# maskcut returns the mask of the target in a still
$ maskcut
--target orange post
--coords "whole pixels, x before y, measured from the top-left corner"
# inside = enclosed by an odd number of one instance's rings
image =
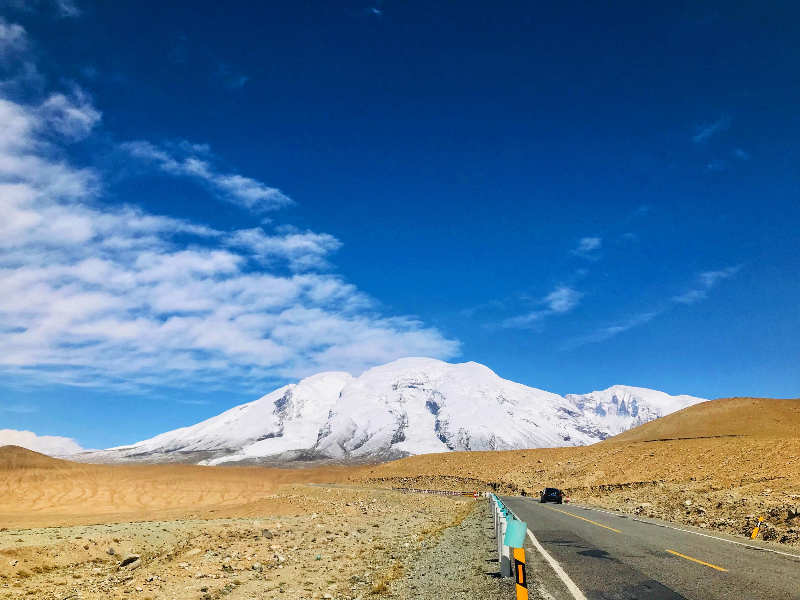
[[[525,553],[523,548],[514,548],[513,552],[514,554],[515,568],[514,568],[516,583],[516,596],[517,600],[528,600],[527,579],[525,569]]]
[[[763,521],[763,517],[759,517],[757,526],[753,529],[751,536],[751,539],[755,539],[757,536],[759,532],[759,530]]]

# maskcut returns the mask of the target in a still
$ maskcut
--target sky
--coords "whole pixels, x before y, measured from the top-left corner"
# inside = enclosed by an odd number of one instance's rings
[[[483,363],[507,379],[557,393],[585,393],[619,383],[708,398],[736,396],[797,397],[800,386],[800,246],[799,8],[792,2],[637,3],[342,1],[165,3],[142,0],[0,0],[0,430],[67,438],[89,449],[129,443],[205,419],[305,376],[327,370],[360,371],[407,355]]]

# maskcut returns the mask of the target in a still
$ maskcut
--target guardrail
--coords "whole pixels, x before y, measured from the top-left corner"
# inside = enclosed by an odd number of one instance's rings
[[[417,493],[452,496],[462,496],[481,497],[485,494],[472,491],[460,491],[438,490],[412,488],[392,487],[392,490],[407,493]]]
[[[498,549],[498,558],[500,565],[500,577],[515,577],[516,583],[517,600],[527,600],[528,598],[525,564],[524,542],[527,531],[527,524],[519,520],[515,516],[494,493],[488,495],[492,506]]]

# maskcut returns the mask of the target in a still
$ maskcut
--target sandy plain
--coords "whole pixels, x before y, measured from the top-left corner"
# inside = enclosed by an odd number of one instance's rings
[[[291,470],[241,467],[216,468],[175,465],[129,466],[84,465],[55,460],[20,449],[0,447],[0,598],[33,598],[38,600],[142,598],[216,600],[223,597],[250,599],[353,598],[379,595],[389,590],[391,582],[402,575],[402,565],[434,541],[443,530],[464,518],[475,502],[471,499],[403,494],[387,490],[338,485],[353,469],[335,468]],[[327,479],[323,486],[313,482]]]

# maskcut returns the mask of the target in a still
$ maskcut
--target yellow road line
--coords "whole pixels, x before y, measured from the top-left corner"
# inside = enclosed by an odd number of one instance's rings
[[[670,553],[691,561],[698,563],[703,565],[720,571],[727,572],[727,569],[705,562],[685,555],[679,553],[671,550],[666,551]]]
[[[573,514],[565,511],[553,508],[553,507],[546,506],[544,507],[578,519],[591,523],[595,525],[618,533],[622,533],[621,531],[601,524],[596,522]]]

